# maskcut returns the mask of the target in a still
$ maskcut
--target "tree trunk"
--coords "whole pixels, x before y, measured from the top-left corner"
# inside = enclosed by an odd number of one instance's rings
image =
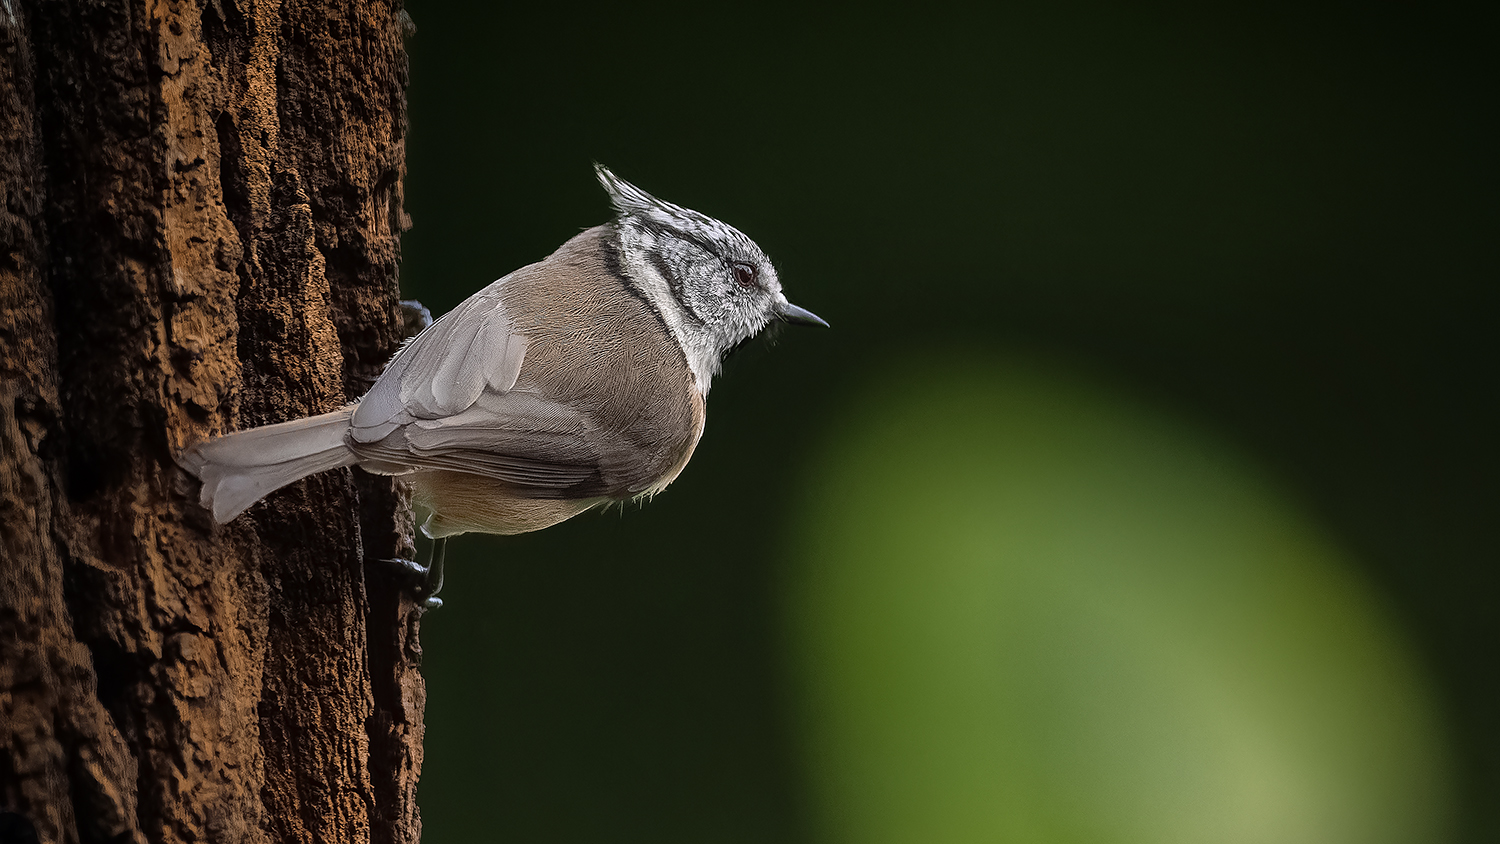
[[[402,208],[406,18],[399,1],[349,3],[312,0],[0,0],[0,533],[0,811],[0,838],[19,841],[30,824],[41,842],[415,842],[424,695],[415,609],[392,572],[366,561],[412,554],[405,493],[386,479],[340,470],[293,485],[227,526],[216,526],[196,502],[196,484],[174,466],[172,454],[206,435],[333,409],[365,391],[398,343],[397,270]]]

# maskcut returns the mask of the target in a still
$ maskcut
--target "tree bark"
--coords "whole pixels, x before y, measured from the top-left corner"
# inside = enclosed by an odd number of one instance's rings
[[[32,825],[41,842],[415,842],[424,696],[415,609],[392,572],[367,561],[411,554],[411,522],[403,491],[388,480],[341,470],[294,484],[227,526],[214,525],[172,455],[207,435],[333,409],[364,392],[401,340],[397,287],[405,126],[406,18],[398,0],[355,3],[300,0],[0,0],[0,494],[0,809],[10,813],[0,831],[16,840]]]

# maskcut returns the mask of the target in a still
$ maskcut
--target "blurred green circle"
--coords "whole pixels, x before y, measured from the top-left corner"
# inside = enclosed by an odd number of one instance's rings
[[[954,369],[957,353],[886,370],[864,392],[810,467],[809,495],[789,542],[788,627],[799,676],[804,747],[824,840],[842,842],[1064,842],[1366,844],[1447,841],[1450,807],[1448,763],[1428,684],[1396,629],[1354,567],[1307,513],[1233,450],[1198,429],[1069,373],[996,359]]]

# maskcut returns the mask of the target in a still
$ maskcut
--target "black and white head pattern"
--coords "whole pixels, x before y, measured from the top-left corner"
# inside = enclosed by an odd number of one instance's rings
[[[599,165],[595,169],[618,214],[615,224],[619,234],[621,267],[631,283],[657,307],[670,331],[682,346],[703,394],[727,351],[760,332],[787,302],[772,264],[759,247],[739,230],[713,217],[658,199]]]

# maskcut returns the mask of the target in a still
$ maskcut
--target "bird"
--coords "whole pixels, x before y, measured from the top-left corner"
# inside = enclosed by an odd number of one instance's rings
[[[596,163],[594,172],[614,208],[614,219],[578,233],[544,260],[518,269],[475,293],[402,345],[364,397],[335,411],[228,434],[192,445],[180,454],[177,462],[201,482],[200,502],[222,525],[272,492],[310,475],[349,466],[410,481],[414,503],[429,513],[420,530],[436,543],[428,566],[399,560],[427,580],[419,590],[428,608],[441,605],[441,560],[447,538],[465,533],[518,534],[547,528],[597,506],[653,497],[680,475],[703,435],[708,391],[726,355],[775,321],[827,327],[827,321],[787,300],[773,264],[753,240],[728,223],[655,197]]]

